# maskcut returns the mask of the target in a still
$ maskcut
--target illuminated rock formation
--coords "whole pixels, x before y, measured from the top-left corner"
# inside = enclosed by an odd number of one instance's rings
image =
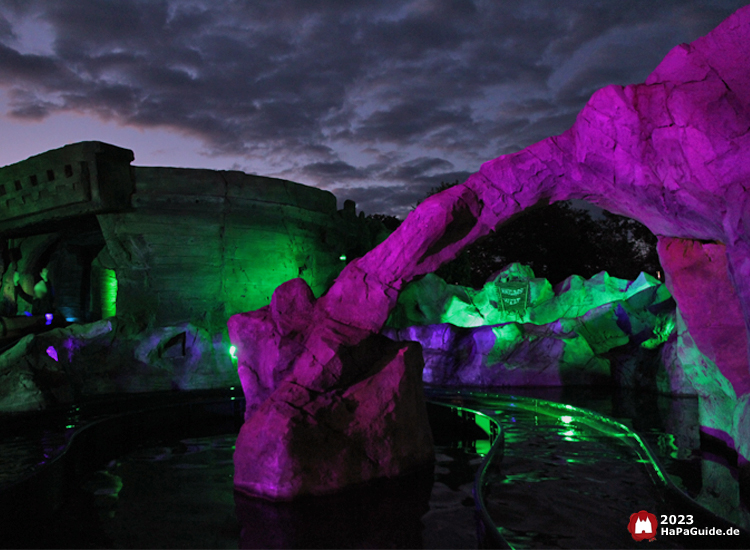
[[[416,341],[422,345],[425,364],[423,381],[437,385],[504,386],[543,386],[615,384],[624,387],[656,389],[669,393],[686,393],[681,379],[684,375],[670,363],[662,366],[656,346],[667,340],[674,328],[674,302],[664,284],[643,273],[635,281],[617,279],[603,272],[587,280],[573,275],[553,289],[547,279],[536,279],[530,268],[513,264],[500,272],[479,291],[446,283],[432,273],[411,284],[401,294],[384,334],[398,341]],[[510,290],[521,299],[527,293],[529,302],[513,310],[503,304],[504,293]]]
[[[673,49],[642,85],[609,86],[595,93],[568,132],[486,163],[463,184],[426,199],[387,240],[363,257],[347,265],[327,293],[311,305],[308,321],[288,321],[303,330],[295,335],[301,352],[279,368],[291,371],[290,380],[312,392],[324,392],[358,378],[358,365],[342,361],[358,345],[382,328],[404,284],[434,270],[476,240],[526,208],[545,201],[582,198],[615,213],[637,219],[658,236],[723,243],[727,265],[726,276],[743,316],[746,331],[750,328],[750,156],[750,7],[742,8],[705,37]],[[711,355],[718,346],[698,343],[703,353],[734,386],[744,387],[748,378],[748,349],[737,347],[735,338],[730,355],[745,364],[737,371],[722,364],[722,355]],[[235,461],[238,473],[259,458],[242,440],[250,435],[246,429],[240,436]],[[677,306],[692,309],[690,294],[677,292]],[[240,363],[253,364],[254,358],[245,353],[239,341]],[[698,276],[695,284],[709,286],[711,281]],[[732,434],[732,425],[723,425],[717,429]],[[282,316],[292,319],[299,315],[292,309]],[[251,417],[248,421],[260,427],[264,421]],[[733,434],[735,439],[747,439],[750,434]],[[716,336],[704,330],[703,335],[710,340]],[[234,481],[242,487],[242,475]],[[673,265],[666,261],[669,276]]]
[[[236,456],[253,456],[253,461],[236,461],[235,485],[251,494],[279,500],[290,500],[301,495],[323,495],[376,478],[389,477],[416,470],[434,460],[433,444],[421,384],[422,359],[420,346],[414,342],[400,343],[375,335],[353,350],[350,371],[359,370],[361,376],[344,388],[335,386],[326,391],[313,391],[297,383],[293,377],[282,382],[276,390],[243,425],[237,442]]]
[[[257,311],[233,316],[229,322],[229,335],[239,348],[239,374],[247,400],[246,420],[238,438],[235,456],[235,486],[249,493],[279,500],[289,500],[302,495],[322,495],[378,477],[393,477],[432,462],[434,451],[422,390],[422,358],[420,345],[412,342],[397,343],[366,329],[338,323],[321,306],[325,299],[314,301],[312,292],[303,280],[295,279],[280,286],[274,293],[271,304]]]
[[[96,396],[161,391],[223,389],[237,385],[237,377],[223,341],[205,329],[188,323],[142,331],[130,326],[115,317],[86,324],[75,324],[25,336],[0,357],[0,408],[1,412],[40,410]]]

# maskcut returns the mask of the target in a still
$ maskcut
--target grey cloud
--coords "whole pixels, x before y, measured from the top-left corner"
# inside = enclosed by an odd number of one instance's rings
[[[366,177],[367,173],[341,160],[332,162],[321,162],[308,164],[302,170],[302,172],[314,178],[342,180],[357,179],[362,179]]]
[[[407,182],[424,176],[429,172],[440,170],[444,172],[454,167],[452,163],[444,159],[421,157],[396,166],[384,172],[383,178]]]
[[[398,185],[358,187],[341,187],[329,189],[341,200],[349,199],[357,202],[357,208],[367,214],[380,213],[387,213],[403,218],[434,189],[444,182],[449,183],[465,181],[471,173],[464,171],[457,171],[427,176],[421,176],[411,181]]]
[[[471,115],[467,107],[452,109],[439,106],[435,100],[413,100],[400,103],[387,110],[377,111],[362,122],[361,127],[355,132],[355,139],[398,142],[411,142],[435,130],[451,125],[463,125],[472,124]]]
[[[69,80],[69,73],[59,61],[44,56],[29,54],[22,54],[10,47],[0,44],[0,83],[14,85],[26,85],[43,87],[50,90],[63,87]]]
[[[592,92],[603,84],[641,82],[671,47],[707,32],[747,0],[638,0],[626,2],[531,0],[524,2],[449,0],[414,2],[402,0],[244,2],[239,0],[0,0],[0,85],[9,96],[9,115],[38,121],[56,112],[77,111],[143,128],[166,127],[201,139],[208,155],[233,155],[237,165],[271,162],[284,177],[333,186],[373,208],[402,213],[439,182],[463,179],[484,161],[565,130]],[[52,27],[52,52],[47,55],[23,54],[15,22],[40,18]],[[380,152],[393,146],[399,154]]]
[[[0,14],[0,40],[16,39],[15,33],[13,31],[11,23],[8,20],[3,14]]]

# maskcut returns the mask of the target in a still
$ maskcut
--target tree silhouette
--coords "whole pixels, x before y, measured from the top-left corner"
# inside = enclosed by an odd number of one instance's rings
[[[563,201],[526,210],[517,217],[468,247],[454,260],[440,267],[436,273],[449,283],[481,288],[490,275],[514,261],[530,266],[538,277],[548,278],[553,285],[574,274],[588,278],[601,271],[606,271],[613,276],[626,279],[635,279],[642,270],[654,275],[661,270],[656,251],[656,238],[647,228],[635,220],[605,212],[599,217],[592,217],[590,212],[572,207],[569,202]],[[427,197],[459,183],[443,183],[429,192]],[[393,217],[388,217],[389,229],[395,229]]]

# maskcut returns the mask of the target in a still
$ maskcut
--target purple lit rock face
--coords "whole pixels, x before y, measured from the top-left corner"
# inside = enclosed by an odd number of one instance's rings
[[[656,235],[685,241],[687,247],[696,240],[723,243],[731,294],[736,296],[747,332],[750,325],[750,169],[750,6],[739,10],[707,36],[673,49],[642,85],[608,86],[594,94],[569,131],[531,146],[522,151],[487,162],[463,184],[426,199],[387,240],[366,255],[350,263],[323,297],[302,307],[234,316],[230,321],[230,335],[239,348],[240,364],[251,372],[286,373],[284,384],[267,386],[271,396],[250,417],[238,440],[235,483],[241,487],[259,452],[244,443],[245,438],[263,438],[278,441],[280,436],[266,429],[262,414],[274,419],[272,404],[281,401],[290,384],[302,387],[305,392],[326,392],[334,388],[345,388],[362,377],[359,363],[347,360],[367,338],[381,330],[404,284],[454,258],[463,248],[528,207],[544,201],[583,199],[642,222]],[[702,352],[722,370],[726,355],[745,365],[731,367],[733,387],[747,388],[749,352],[733,339],[720,355],[716,332],[702,330],[697,342]],[[245,322],[254,323],[256,334],[274,334],[264,355],[267,362],[259,369],[239,335]],[[692,312],[696,293],[677,291],[678,307]],[[702,288],[713,284],[709,272],[692,280]],[[307,459],[286,449],[277,452],[293,462]],[[667,257],[664,263],[671,281],[680,276]],[[684,318],[689,330],[696,317]],[[733,434],[746,442],[750,434]],[[730,434],[729,425],[719,427]]]
[[[244,424],[238,438],[235,457],[235,485],[247,492],[276,500],[290,500],[300,495],[322,495],[375,478],[393,477],[431,463],[434,459],[432,436],[429,428],[421,382],[422,361],[420,345],[412,342],[396,343],[374,334],[353,350],[352,357],[357,362],[350,370],[361,370],[359,380],[351,380],[348,388],[336,387],[320,392],[311,390],[293,381],[293,377],[282,382],[276,390]],[[249,457],[253,460],[237,460]]]
[[[312,291],[302,279],[295,279],[277,287],[270,305],[257,311],[233,316],[228,323],[231,340],[238,343],[238,370],[247,400],[246,419],[238,438],[235,454],[235,486],[248,493],[276,500],[289,500],[302,495],[323,495],[378,477],[393,477],[431,463],[434,458],[433,444],[422,391],[422,356],[419,344],[394,342],[369,330],[337,321],[326,308],[326,299],[313,300]]]
[[[737,351],[747,349],[748,339],[739,298],[732,285],[727,267],[726,247],[722,244],[704,243],[680,239],[660,238],[658,250],[662,265],[667,271],[667,283],[680,308],[681,315],[695,343],[702,353],[715,362],[722,375],[727,378],[738,396],[750,393],[747,356]]]

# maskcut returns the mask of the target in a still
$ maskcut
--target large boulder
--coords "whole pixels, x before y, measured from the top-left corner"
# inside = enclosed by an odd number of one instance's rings
[[[302,495],[323,495],[337,492],[347,487],[383,477],[390,478],[416,470],[434,460],[433,443],[421,386],[422,362],[420,346],[412,342],[400,344],[376,335],[363,344],[368,353],[360,355],[361,379],[346,387],[334,387],[322,392],[312,391],[290,380],[285,380],[242,426],[235,450],[235,486],[250,495],[279,500],[291,500]]]

